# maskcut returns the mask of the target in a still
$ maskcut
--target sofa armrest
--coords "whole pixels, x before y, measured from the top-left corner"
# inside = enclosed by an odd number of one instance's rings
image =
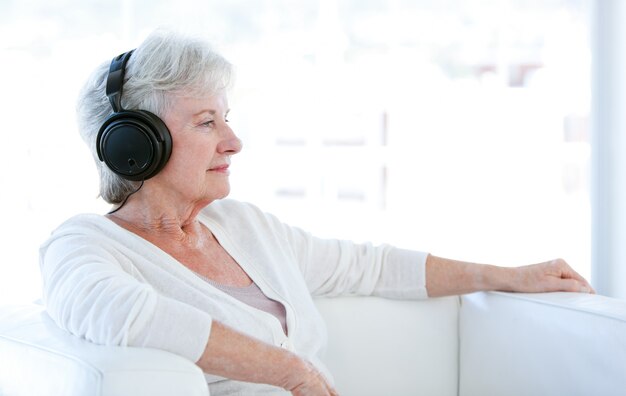
[[[626,301],[596,295],[564,293],[522,294],[508,293],[476,293],[462,297],[460,316],[460,396],[497,395],[569,395],[623,395],[626,387]]]
[[[98,396],[157,395],[161,396],[178,395],[209,396],[206,380],[200,368],[190,361],[174,354],[159,350],[143,348],[100,346],[75,337],[57,327],[40,305],[0,307],[0,394],[14,396],[30,395],[51,396],[65,395],[69,396],[90,395]]]

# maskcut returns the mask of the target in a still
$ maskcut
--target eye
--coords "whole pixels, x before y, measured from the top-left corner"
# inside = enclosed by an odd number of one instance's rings
[[[201,126],[207,127],[211,127],[214,122],[214,120],[209,120],[207,121],[206,121],[202,123],[201,122]]]

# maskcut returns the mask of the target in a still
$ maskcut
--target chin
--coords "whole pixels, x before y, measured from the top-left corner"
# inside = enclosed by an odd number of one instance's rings
[[[215,189],[215,188],[208,190],[206,195],[211,201],[225,198],[229,195],[230,191],[230,187],[228,186],[224,188]]]

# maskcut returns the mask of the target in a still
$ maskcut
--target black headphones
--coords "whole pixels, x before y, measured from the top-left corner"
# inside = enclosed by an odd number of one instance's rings
[[[157,116],[149,111],[141,110],[124,110],[121,105],[122,91],[126,65],[134,50],[131,50],[116,57],[112,60],[107,78],[106,93],[114,112],[101,126],[96,139],[96,146],[98,158],[102,161],[116,174],[125,179],[135,181],[143,181],[156,175],[166,164],[170,156],[172,148],[172,141],[170,133],[164,122]]]

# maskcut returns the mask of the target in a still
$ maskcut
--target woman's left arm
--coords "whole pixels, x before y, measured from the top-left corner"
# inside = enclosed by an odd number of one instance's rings
[[[560,291],[592,293],[596,293],[588,282],[576,272],[562,259],[558,259],[531,265],[519,267],[502,267],[498,266],[465,262],[429,255],[426,261],[426,288],[430,297],[464,294],[479,291],[545,292]]]

